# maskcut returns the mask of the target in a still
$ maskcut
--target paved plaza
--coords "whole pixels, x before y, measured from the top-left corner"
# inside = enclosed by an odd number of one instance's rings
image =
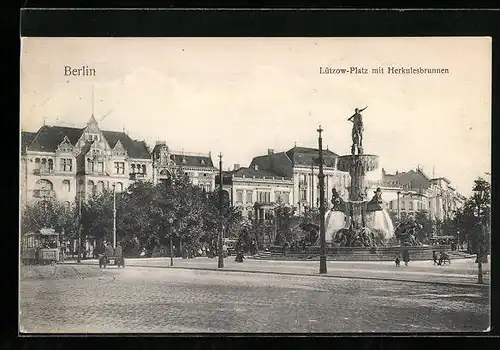
[[[21,266],[20,297],[20,328],[22,332],[107,333],[111,332],[144,333],[196,332],[211,333],[240,332],[265,332],[452,332],[483,331],[489,327],[489,288],[466,283],[429,283],[389,280],[327,277],[308,275],[303,271],[317,267],[317,263],[310,267],[299,262],[251,262],[247,259],[239,268],[260,265],[260,269],[271,264],[283,274],[252,272],[217,271],[194,269],[196,264],[207,264],[203,259],[184,260],[176,258],[175,265],[192,264],[192,268],[164,268],[152,267],[167,263],[167,259],[128,259],[126,269],[111,267],[101,271],[93,260],[78,264],[61,264],[53,266]],[[390,265],[355,262],[345,263],[329,262],[329,274],[336,266],[340,269],[357,265],[359,270],[369,271],[368,265],[381,271],[390,269]],[[416,263],[406,268],[422,274],[429,273],[428,266],[420,266]],[[456,265],[454,273],[464,275],[468,265],[462,262],[462,270]],[[226,269],[235,268],[230,259],[226,259]],[[293,269],[303,274],[286,274],[284,270]],[[133,266],[150,262],[150,267]],[[216,266],[216,259],[206,259]]]

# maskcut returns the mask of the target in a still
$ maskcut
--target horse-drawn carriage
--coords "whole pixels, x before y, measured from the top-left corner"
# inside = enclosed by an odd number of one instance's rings
[[[59,262],[60,254],[59,249],[60,245],[59,240],[59,234],[53,229],[42,228],[37,232],[29,232],[23,235],[21,247],[21,258],[23,264],[54,264]]]

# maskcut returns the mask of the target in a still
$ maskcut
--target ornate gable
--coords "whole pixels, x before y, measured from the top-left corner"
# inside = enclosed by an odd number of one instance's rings
[[[113,155],[116,156],[128,156],[128,152],[127,151],[120,140],[118,140],[115,145],[113,149]]]
[[[159,166],[162,167],[169,167],[175,165],[175,163],[171,156],[168,146],[164,145],[160,148],[159,152],[159,156],[157,161]]]
[[[61,152],[68,153],[73,153],[74,151],[74,147],[67,136],[64,136],[63,140],[62,141],[58,146],[56,150],[57,153],[63,153]]]

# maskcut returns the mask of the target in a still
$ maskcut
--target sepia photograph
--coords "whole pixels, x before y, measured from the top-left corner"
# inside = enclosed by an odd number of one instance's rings
[[[491,37],[195,38],[120,38],[22,37],[21,42],[20,92],[19,251],[19,334],[200,333],[244,334],[375,333],[441,333],[486,332],[490,331],[492,46]]]

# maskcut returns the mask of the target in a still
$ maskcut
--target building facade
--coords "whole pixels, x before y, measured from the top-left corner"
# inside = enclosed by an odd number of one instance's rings
[[[457,210],[462,206],[465,201],[465,197],[456,191],[449,180],[443,177],[435,178],[429,178],[418,166],[416,170],[410,170],[406,172],[397,172],[393,174],[389,174],[382,170],[383,178],[383,183],[382,187],[384,195],[384,200],[388,201],[388,210],[401,216],[412,214],[422,211],[428,214],[430,218],[440,221],[450,220],[454,218]]]
[[[270,148],[267,155],[255,157],[250,164],[250,168],[257,166],[261,170],[270,171],[284,178],[292,179],[293,189],[290,194],[290,205],[296,208],[296,213],[299,214],[308,208],[315,208],[319,207],[319,181],[318,177],[319,171],[319,149],[300,147],[295,146],[287,151],[276,153]],[[336,188],[342,197],[347,197],[347,191],[350,181],[350,177],[348,173],[339,171],[337,168],[338,155],[327,149],[323,151],[324,164],[323,169],[325,176],[325,196],[327,209],[332,206],[329,199],[332,189]]]
[[[213,191],[215,187],[215,178],[217,170],[213,165],[211,157],[211,153],[206,154],[200,153],[182,152],[170,150],[165,141],[158,141],[153,149],[151,156],[153,164],[153,183],[157,183],[170,177],[174,171],[181,171],[188,176],[191,182],[209,192]]]
[[[244,218],[261,220],[266,220],[270,213],[274,210],[275,206],[281,204],[291,206],[293,195],[293,178],[283,176],[271,170],[261,170],[258,165],[246,168],[241,168],[236,164],[234,170],[223,172],[223,191],[227,192],[227,197],[232,205],[240,210]]]
[[[175,169],[181,169],[188,174],[195,184],[202,186],[207,190],[213,190],[216,170],[213,166],[209,155],[203,156],[186,155],[168,151],[168,147],[163,143],[157,144],[152,153],[144,141],[136,141],[123,132],[106,131],[100,129],[93,115],[86,126],[82,128],[43,125],[36,133],[21,132],[20,193],[22,205],[34,200],[54,198],[62,202],[69,207],[72,203],[87,199],[95,194],[115,188],[117,192],[122,191],[135,181],[152,181],[156,183]]]

